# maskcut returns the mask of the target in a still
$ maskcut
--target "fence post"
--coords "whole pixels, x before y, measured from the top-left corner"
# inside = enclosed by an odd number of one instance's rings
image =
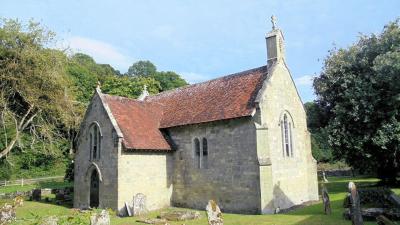
[[[24,184],[24,181],[22,177],[21,179],[21,186],[25,185]]]
[[[4,186],[7,186],[7,180],[4,181]]]

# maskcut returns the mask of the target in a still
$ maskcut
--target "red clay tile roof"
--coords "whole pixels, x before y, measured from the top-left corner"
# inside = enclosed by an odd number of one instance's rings
[[[163,105],[163,116],[160,124],[160,128],[165,128],[183,125],[200,123],[241,117],[251,115],[254,109],[254,100],[266,76],[267,70],[267,66],[258,68],[219,78],[205,82],[188,86],[147,97],[144,101],[151,102],[156,102]]]
[[[164,92],[153,96],[149,96],[143,101],[120,97],[107,95],[103,96],[118,124],[124,137],[123,143],[126,149],[151,150],[170,150],[172,149],[159,129],[183,125],[194,124],[234,118],[248,116],[250,116],[254,110],[254,101],[262,85],[267,73],[267,67],[263,66],[258,68],[230,75],[205,82],[184,87],[177,89]]]
[[[159,122],[162,116],[162,110],[160,105],[156,103],[149,103],[127,98],[107,95],[102,95],[103,98],[109,107],[123,135],[123,144],[126,149],[147,150],[171,150],[170,146],[159,129]]]

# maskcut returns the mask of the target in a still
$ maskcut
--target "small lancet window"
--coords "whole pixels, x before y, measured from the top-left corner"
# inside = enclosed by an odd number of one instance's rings
[[[201,168],[206,168],[204,169],[208,168],[208,143],[206,138],[203,138],[202,141],[202,151],[203,155],[202,153],[201,164],[202,164]]]
[[[281,121],[282,138],[283,152],[283,156],[289,157],[293,157],[293,148],[292,123],[289,121],[290,119],[286,113],[283,115],[283,119]]]
[[[89,137],[90,135],[90,158],[91,160],[100,158],[101,146],[101,136],[100,129],[97,124],[94,123],[90,128]]]
[[[197,166],[199,167],[197,168],[201,168],[201,162],[200,164],[201,159],[200,146],[200,142],[198,138],[196,138],[195,137],[194,142],[195,158]]]

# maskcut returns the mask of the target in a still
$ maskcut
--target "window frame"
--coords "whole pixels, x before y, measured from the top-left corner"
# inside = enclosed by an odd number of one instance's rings
[[[208,162],[209,150],[209,146],[208,141],[206,137],[197,137],[193,138],[193,154],[195,163],[197,168],[200,169],[208,169]]]
[[[285,111],[281,113],[280,119],[279,126],[281,126],[282,149],[282,157],[287,158],[293,158],[294,156],[294,136],[293,132],[295,131],[295,127],[294,125],[293,118],[289,112]]]
[[[89,140],[89,151],[90,157],[89,157],[91,161],[95,160],[99,160],[101,158],[101,154],[102,138],[103,137],[99,123],[95,121],[91,123],[88,130],[90,142]]]

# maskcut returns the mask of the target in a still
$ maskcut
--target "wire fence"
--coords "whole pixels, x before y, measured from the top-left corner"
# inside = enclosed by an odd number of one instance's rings
[[[34,178],[26,179],[8,180],[0,180],[0,186],[22,186],[31,184],[35,184],[40,182],[45,181],[59,180],[64,178],[64,176],[53,176],[51,177],[46,177]]]

